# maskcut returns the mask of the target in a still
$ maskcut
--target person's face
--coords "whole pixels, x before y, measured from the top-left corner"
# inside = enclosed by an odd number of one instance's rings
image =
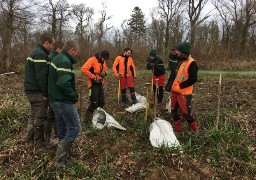
[[[124,56],[130,57],[132,53],[131,52],[129,49],[128,51],[126,51],[124,52]]]
[[[72,48],[69,52],[71,56],[75,57],[79,55],[79,48]]]
[[[154,60],[156,58],[153,56],[149,56],[150,60]]]
[[[176,54],[177,57],[181,57],[182,53],[180,51],[176,50],[173,52],[175,53],[174,56]]]
[[[49,51],[52,49],[53,49],[55,41],[54,37],[52,40],[52,42],[46,41],[43,45],[45,48],[46,49]]]

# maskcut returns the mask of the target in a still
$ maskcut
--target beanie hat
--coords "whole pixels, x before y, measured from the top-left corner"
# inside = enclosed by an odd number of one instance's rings
[[[108,60],[110,55],[108,51],[106,50],[105,50],[100,53],[100,57],[106,59],[104,60]]]
[[[157,51],[155,50],[151,50],[149,53],[150,56],[156,57]]]
[[[187,54],[186,55],[190,54],[190,51],[191,47],[190,43],[186,42],[184,42],[178,46],[177,49],[179,51],[183,54]]]

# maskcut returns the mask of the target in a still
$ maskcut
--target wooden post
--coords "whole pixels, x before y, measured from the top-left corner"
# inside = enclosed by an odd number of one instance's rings
[[[148,112],[149,106],[149,102],[148,97],[149,99],[148,95],[149,97],[149,90],[148,90],[151,84],[150,83],[146,83],[146,107],[145,116],[145,120],[147,123]]]
[[[153,70],[151,71],[153,71],[151,83],[151,93],[153,93],[153,85],[154,79],[153,81],[154,71],[154,67]]]
[[[118,95],[117,93],[118,100],[118,105],[120,102],[120,93],[121,89],[120,84],[120,80],[119,78],[118,89]]]
[[[221,92],[221,88],[222,74],[220,74],[219,81],[218,93],[217,106],[217,110],[216,123],[216,127],[218,130],[219,121],[220,107],[220,100]]]
[[[156,110],[157,98],[158,84],[159,79],[155,79],[156,83],[156,88],[154,98],[154,120],[156,117]]]

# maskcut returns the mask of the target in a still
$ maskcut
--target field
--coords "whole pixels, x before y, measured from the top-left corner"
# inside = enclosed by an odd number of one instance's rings
[[[122,131],[111,128],[105,128],[101,130],[90,128],[83,130],[75,142],[72,150],[73,154],[70,160],[70,167],[62,169],[56,169],[52,166],[55,155],[56,149],[36,149],[31,145],[22,143],[27,120],[30,111],[28,102],[23,91],[23,73],[7,76],[0,76],[0,164],[0,179],[146,179],[150,180],[169,179],[256,179],[256,167],[256,79],[255,75],[248,75],[226,74],[222,76],[222,90],[220,96],[220,119],[219,128],[216,128],[217,103],[219,79],[219,75],[201,73],[195,87],[192,103],[192,110],[197,116],[199,127],[199,134],[190,133],[186,130],[181,134],[176,134],[182,146],[182,152],[178,149],[172,149],[164,147],[158,149],[151,146],[149,139],[149,127],[153,120],[153,108],[150,109],[150,115],[146,123],[144,119],[144,111],[133,114],[126,112],[117,102],[117,79],[112,75],[108,76],[105,86],[106,102],[105,111],[114,117],[127,131]],[[88,105],[88,99],[86,82],[78,81],[86,79],[78,73],[77,78],[77,88],[81,98],[77,104],[78,111],[83,113]],[[135,90],[141,95],[146,96],[145,82],[151,82],[150,72],[142,71],[138,73]],[[172,123],[171,115],[164,110],[168,96],[166,92],[164,104],[158,108],[158,116]]]

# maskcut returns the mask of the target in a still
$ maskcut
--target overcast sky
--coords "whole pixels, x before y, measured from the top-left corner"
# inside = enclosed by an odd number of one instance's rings
[[[150,12],[153,8],[158,6],[158,0],[67,0],[69,4],[78,4],[82,3],[94,9],[95,10],[95,14],[93,17],[95,22],[100,16],[100,10],[102,10],[102,2],[106,3],[107,7],[106,11],[108,16],[112,16],[111,20],[109,21],[111,25],[113,25],[117,27],[120,27],[123,20],[127,20],[131,18],[131,14],[133,9],[137,6],[141,9],[144,14],[147,21],[147,23],[150,18]],[[203,10],[203,13],[206,14],[213,9],[213,6],[209,1]]]
[[[78,4],[82,3],[94,9],[95,9],[94,21],[95,20],[99,19],[99,13],[102,8],[102,2],[106,2],[107,6],[107,15],[112,16],[112,25],[121,27],[120,26],[123,20],[127,20],[130,19],[132,11],[135,6],[141,7],[140,8],[145,15],[145,18],[149,18],[150,9],[157,6],[157,0],[67,0],[69,4]]]

